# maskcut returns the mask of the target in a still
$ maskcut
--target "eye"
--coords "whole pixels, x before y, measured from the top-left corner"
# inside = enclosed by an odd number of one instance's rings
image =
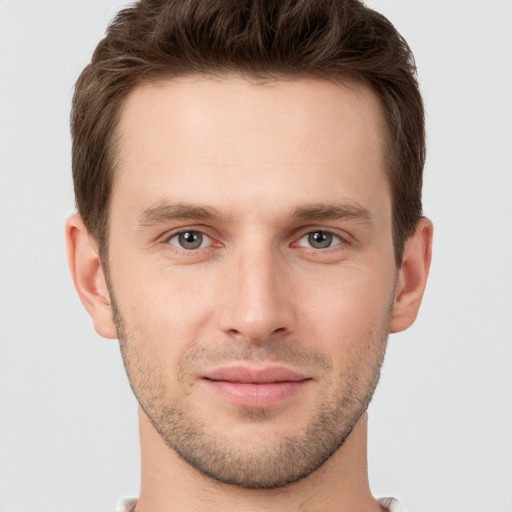
[[[298,246],[309,247],[315,249],[326,249],[340,244],[344,241],[340,237],[328,231],[316,230],[306,234],[300,238],[297,244]]]
[[[194,250],[206,247],[212,242],[211,238],[205,234],[199,231],[188,230],[177,233],[168,239],[168,243],[177,247],[181,249],[189,250]]]

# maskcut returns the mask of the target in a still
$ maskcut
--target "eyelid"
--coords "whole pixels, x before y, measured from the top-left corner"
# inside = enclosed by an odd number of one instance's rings
[[[204,250],[221,247],[225,244],[218,241],[218,237],[209,233],[211,230],[204,226],[193,225],[191,226],[181,226],[166,232],[160,238],[161,243],[172,246],[175,250],[190,254],[200,250]],[[325,252],[336,247],[341,246],[351,245],[351,237],[346,231],[341,232],[337,229],[329,227],[305,226],[296,232],[290,247],[302,247],[309,250]],[[207,246],[194,249],[186,249],[170,243],[171,239],[185,232],[196,232],[200,233],[210,240]],[[314,232],[321,232],[328,233],[340,241],[327,248],[320,249],[299,244],[300,240]]]
[[[211,237],[204,233],[196,230],[187,230],[175,233],[169,237],[167,243],[176,247],[177,249],[182,250],[189,252],[196,251],[200,249],[204,249],[210,245],[212,241]],[[175,244],[171,241],[176,238],[185,233],[196,233],[201,234],[202,238],[200,246],[196,248],[187,249],[179,245],[179,242]]]
[[[208,233],[209,230],[203,226],[199,226],[181,226],[167,232],[160,237],[160,242],[165,245],[171,246],[174,250],[189,254],[199,251],[222,246],[222,243],[218,242],[217,238],[211,234]],[[206,246],[195,249],[186,249],[176,244],[171,243],[171,239],[186,232],[194,232],[201,233],[205,238],[209,239],[209,243]]]
[[[337,230],[332,228],[313,227],[309,226],[299,231],[299,235],[295,237],[295,241],[291,245],[291,247],[302,247],[309,250],[313,251],[317,251],[326,252],[330,250],[334,249],[340,246],[345,246],[350,244],[349,239],[349,234],[341,233]],[[327,233],[340,240],[327,248],[315,248],[307,245],[299,244],[300,241],[311,234],[316,232],[320,232]]]

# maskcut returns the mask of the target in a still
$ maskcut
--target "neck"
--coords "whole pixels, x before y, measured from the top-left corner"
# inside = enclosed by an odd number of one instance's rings
[[[278,489],[248,489],[222,483],[203,475],[184,461],[172,450],[168,448],[143,412],[139,410],[139,419],[141,443],[141,492],[135,512],[191,512],[208,510],[212,512],[253,512],[290,511],[325,512],[365,512],[382,510],[372,496],[369,487],[367,473],[367,414],[364,413],[341,448],[321,467],[300,481]]]

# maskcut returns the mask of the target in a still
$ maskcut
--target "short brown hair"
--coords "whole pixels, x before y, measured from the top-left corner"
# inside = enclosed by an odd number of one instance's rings
[[[370,86],[379,99],[384,111],[387,143],[386,168],[391,185],[393,208],[393,239],[397,266],[401,265],[404,243],[413,232],[422,212],[421,200],[422,176],[425,159],[425,137],[423,104],[416,78],[414,58],[406,42],[385,17],[355,0],[143,0],[119,12],[107,30],[106,36],[98,45],[89,64],[78,79],[73,100],[71,124],[73,142],[72,163],[76,202],[79,213],[104,254],[107,248],[109,203],[114,180],[116,149],[116,129],[123,103],[130,92],[143,83],[185,75],[238,73],[246,76],[271,79],[307,77],[339,81],[358,80]]]

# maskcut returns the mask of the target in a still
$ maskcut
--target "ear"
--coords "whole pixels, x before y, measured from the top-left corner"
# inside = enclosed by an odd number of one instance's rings
[[[86,227],[81,217],[75,213],[66,221],[66,241],[68,261],[73,281],[79,297],[92,319],[97,333],[106,338],[114,339],[118,338],[113,318],[109,294],[102,266],[100,261],[96,242]]]
[[[405,243],[402,264],[399,274],[395,291],[395,297],[390,324],[390,332],[400,332],[411,326],[416,319],[424,292],[430,267],[432,250],[433,226],[431,221],[426,218],[421,218],[414,233]]]

